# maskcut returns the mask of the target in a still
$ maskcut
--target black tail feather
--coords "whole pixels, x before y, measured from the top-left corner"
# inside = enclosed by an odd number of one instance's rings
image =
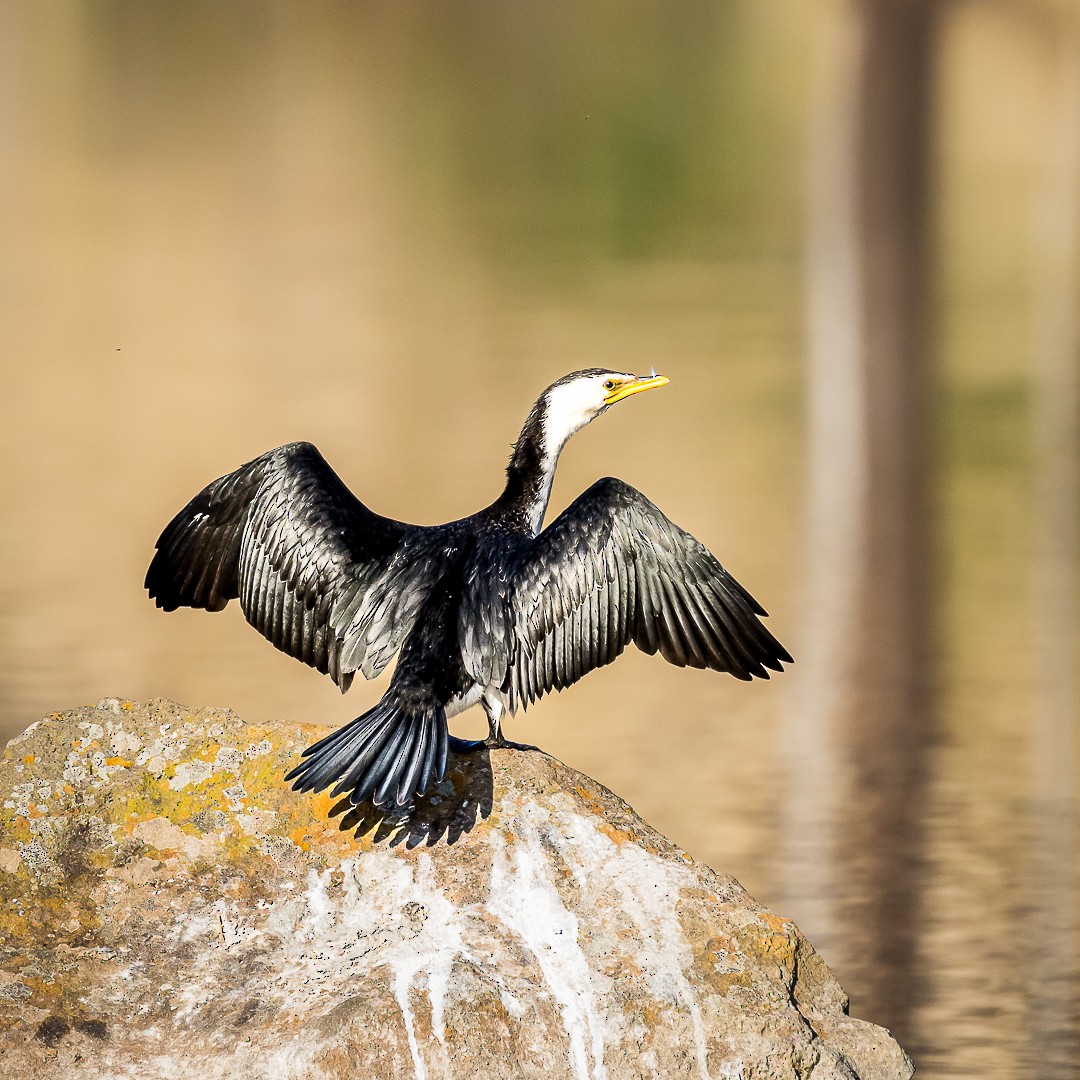
[[[445,712],[441,704],[433,699],[421,703],[411,702],[406,709],[391,689],[375,707],[306,749],[303,760],[284,777],[299,791],[316,791],[335,784],[331,797],[337,797],[348,792],[354,806],[370,798],[375,805],[405,805],[443,779],[446,771],[448,740]]]

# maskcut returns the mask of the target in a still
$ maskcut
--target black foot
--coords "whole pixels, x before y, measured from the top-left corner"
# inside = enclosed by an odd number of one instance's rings
[[[489,749],[504,748],[522,751],[539,751],[540,748],[534,745],[515,742],[500,737],[496,739],[490,736],[484,740],[482,745]]]
[[[449,749],[459,754],[469,753],[485,749],[512,749],[522,751],[539,751],[539,747],[529,744],[520,743],[507,740],[501,737],[495,739],[490,736],[483,740],[468,740],[449,735],[448,740]]]

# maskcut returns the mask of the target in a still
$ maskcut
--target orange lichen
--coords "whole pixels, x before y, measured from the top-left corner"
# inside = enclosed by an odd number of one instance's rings
[[[739,972],[725,973],[717,972],[708,977],[709,985],[722,995],[726,995],[733,987],[751,988],[752,980],[750,974],[746,972]]]
[[[257,742],[265,738],[272,743],[273,750],[278,748],[278,743],[274,737],[280,738],[280,732],[272,726],[252,724],[246,727],[245,732],[246,736]]]
[[[631,834],[610,824],[605,820],[601,820],[598,829],[611,839],[615,844],[620,846],[624,843],[634,839]]]
[[[594,793],[590,791],[583,785],[578,784],[575,788],[575,792],[579,797],[589,808],[600,816],[604,816],[606,810],[603,803]]]
[[[33,1007],[52,1010],[55,1006],[64,996],[64,989],[60,981],[48,982],[39,978],[26,977],[21,981],[30,988],[32,993],[26,1003]]]
[[[792,924],[768,912],[760,912],[755,920],[745,925],[736,936],[740,948],[748,955],[764,960],[770,960],[785,970],[793,970],[797,941],[797,937]]]

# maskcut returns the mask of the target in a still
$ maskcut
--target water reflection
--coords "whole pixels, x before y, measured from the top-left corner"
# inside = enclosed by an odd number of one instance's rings
[[[809,399],[808,665],[813,671],[789,719],[792,745],[787,874],[792,902],[808,897],[822,943],[856,978],[868,1016],[890,1025],[908,1047],[915,1036],[909,1013],[918,995],[917,928],[921,914],[921,863],[926,747],[933,730],[932,663],[938,616],[930,550],[927,448],[929,338],[926,332],[926,198],[930,135],[929,100],[936,23],[931,8],[837,5],[822,26],[815,75],[807,284]]]
[[[691,5],[678,14],[597,2],[561,12],[529,6],[363,4],[299,13],[284,5],[73,3],[0,8],[1,320],[7,393],[0,397],[0,556],[9,570],[0,599],[0,726],[10,735],[46,711],[117,694],[229,705],[246,717],[345,722],[375,700],[385,684],[356,686],[350,696],[272,650],[236,613],[156,612],[139,589],[154,537],[178,506],[209,479],[290,438],[309,438],[373,508],[417,523],[452,519],[488,502],[501,488],[501,466],[535,393],[562,372],[595,364],[668,373],[674,381],[662,399],[592,426],[566,452],[552,501],[562,506],[602,474],[619,474],[710,545],[763,602],[799,663],[779,680],[751,687],[633,655],[507,723],[508,736],[536,743],[620,792],[656,826],[804,926],[853,997],[853,1011],[893,1027],[926,1076],[1014,1077],[1050,1041],[1070,1054],[1076,1034],[1075,555],[1075,304],[1073,107],[1046,72],[1070,71],[1052,15],[1034,31],[1022,9],[950,8],[938,24],[908,24],[907,63],[935,61],[934,100],[920,152],[931,161],[931,314],[893,296],[891,317],[864,308],[928,259],[918,252],[861,264],[851,203],[860,155],[853,120],[873,103],[858,91],[883,43],[844,15],[881,5],[809,9],[791,0]],[[1026,306],[1035,264],[1045,299],[1034,340]],[[805,143],[820,171],[813,205],[802,209]],[[880,147],[870,155],[899,183],[919,159],[892,161]],[[1030,207],[1056,207],[1033,250]],[[832,34],[831,60],[808,72],[819,34]],[[882,117],[868,126],[882,141],[902,130]],[[458,735],[483,733],[480,716],[462,719]],[[1031,396],[1033,357],[1048,359]],[[803,348],[803,302],[815,321]]]
[[[1031,889],[1034,901],[1030,918],[1033,959],[1029,991],[1029,1065],[1038,1075],[1054,1080],[1074,1075],[1080,1056],[1080,936],[1074,900],[1079,884],[1077,841],[1080,819],[1075,765],[1077,744],[1074,734],[1080,690],[1076,652],[1068,646],[1080,638],[1077,606],[1080,548],[1080,385],[1080,321],[1075,304],[1080,288],[1080,28],[1076,23],[1055,42],[1053,73],[1053,139],[1045,155],[1034,231],[1034,298],[1032,318],[1035,382],[1033,394],[1034,516],[1038,536],[1034,551],[1033,606],[1035,613],[1036,690],[1033,728]]]

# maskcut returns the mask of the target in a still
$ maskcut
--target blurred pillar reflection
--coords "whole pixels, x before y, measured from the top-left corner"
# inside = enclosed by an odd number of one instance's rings
[[[933,59],[939,19],[935,2],[862,2],[837,4],[823,22],[809,122],[810,187],[806,278],[809,409],[807,627],[802,636],[803,702],[792,713],[792,765],[787,834],[793,846],[787,865],[791,909],[837,969],[860,1015],[893,1028],[904,1044],[915,994],[923,753],[932,724],[929,668],[934,630],[927,536],[927,172],[931,141]]]
[[[1080,548],[1080,374],[1077,369],[1080,351],[1080,24],[1075,17],[1052,30],[1055,69],[1050,136],[1042,180],[1036,191],[1032,276],[1034,380],[1033,415],[1035,482],[1035,553],[1033,594],[1035,618],[1036,696],[1033,735],[1033,839],[1030,871],[1031,957],[1027,1026],[1032,1073],[1047,1080],[1074,1075],[1080,1055],[1077,996],[1080,972],[1077,955],[1077,810],[1075,730],[1078,700],[1077,657],[1077,561]]]

